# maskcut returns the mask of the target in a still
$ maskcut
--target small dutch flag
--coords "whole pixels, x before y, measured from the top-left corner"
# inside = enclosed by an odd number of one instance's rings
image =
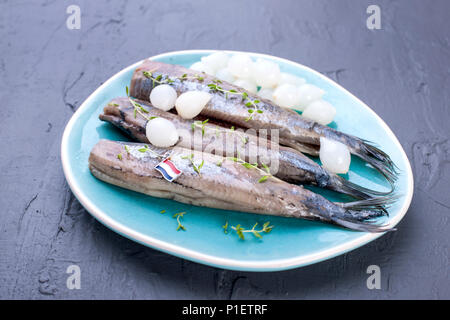
[[[170,159],[171,158],[166,158],[155,167],[155,169],[159,171],[166,180],[170,182],[174,181],[174,180],[183,173],[179,170]]]

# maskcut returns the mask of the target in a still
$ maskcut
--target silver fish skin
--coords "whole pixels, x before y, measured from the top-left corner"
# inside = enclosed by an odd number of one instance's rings
[[[148,101],[151,90],[159,84],[153,79],[160,76],[164,79],[170,79],[170,85],[174,87],[178,94],[188,91],[195,90],[211,92],[214,96],[201,113],[205,117],[217,119],[231,123],[244,128],[265,129],[279,129],[280,140],[291,147],[301,144],[320,145],[320,137],[325,137],[346,144],[352,153],[370,164],[386,177],[392,186],[397,178],[397,168],[393,162],[387,154],[367,141],[322,125],[302,117],[295,111],[277,106],[272,102],[261,98],[237,86],[221,81],[220,86],[226,90],[235,90],[239,92],[246,92],[250,99],[260,101],[257,105],[261,113],[257,113],[248,121],[249,109],[240,95],[227,94],[217,91],[212,91],[207,85],[217,83],[217,78],[177,65],[173,65],[155,61],[147,60],[134,71],[130,86],[130,95],[136,98]],[[148,78],[144,72],[152,72],[152,80]],[[187,80],[180,80],[185,74]],[[197,80],[200,73],[202,80]]]
[[[249,169],[234,161],[210,154],[177,147],[169,148],[158,148],[147,146],[148,151],[143,152],[139,151],[145,145],[123,142],[101,140],[92,149],[89,159],[89,167],[92,174],[99,179],[118,186],[156,197],[165,198],[192,205],[278,216],[324,221],[355,230],[371,232],[383,232],[391,229],[387,226],[375,225],[372,220],[363,221],[380,215],[379,211],[373,210],[372,202],[356,201],[354,210],[351,203],[341,204],[333,203],[321,196],[299,186],[287,183],[276,178],[271,177],[264,182],[258,183],[262,173],[254,169]],[[170,156],[171,160],[182,173],[175,181],[171,182],[165,180],[155,167],[162,159]],[[203,165],[198,172],[193,165],[199,166],[203,160]],[[192,155],[192,161],[186,157]],[[221,165],[216,164],[221,161]]]
[[[357,199],[365,199],[375,196],[381,196],[389,194],[368,189],[350,182],[335,174],[329,172],[300,152],[291,148],[281,146],[269,140],[264,140],[262,145],[261,139],[254,135],[236,129],[232,130],[216,124],[206,123],[202,126],[204,130],[199,126],[192,129],[192,125],[202,120],[186,120],[173,113],[162,111],[141,100],[133,100],[141,106],[146,112],[143,114],[134,112],[134,107],[129,98],[125,97],[120,97],[113,99],[104,106],[103,113],[98,116],[101,120],[111,123],[125,132],[133,139],[138,142],[149,143],[145,133],[148,117],[161,117],[171,121],[181,135],[177,146],[200,151],[213,153],[217,155],[238,157],[247,162],[265,164],[269,167],[272,174],[287,182],[313,185],[349,195]]]

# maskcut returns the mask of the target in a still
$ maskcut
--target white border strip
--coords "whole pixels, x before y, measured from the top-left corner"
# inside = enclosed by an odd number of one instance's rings
[[[222,258],[201,253],[162,241],[136,231],[114,220],[101,210],[87,197],[76,183],[72,172],[69,167],[68,139],[74,125],[79,116],[87,109],[91,101],[96,95],[120,76],[141,64],[144,59],[118,72],[99,87],[87,98],[70,119],[64,131],[61,146],[61,157],[63,170],[69,185],[74,194],[83,206],[98,220],[111,229],[131,239],[159,250],[197,262],[227,269],[249,271],[279,271],[303,266],[325,260],[350,251],[378,238],[385,233],[368,233],[361,237],[341,245],[312,254],[293,258],[267,261],[245,261]],[[406,164],[407,192],[405,201],[398,214],[389,221],[392,227],[399,223],[408,210],[413,194],[413,176],[411,166],[405,152],[395,135],[387,125],[373,110],[343,87],[313,69],[285,59],[257,53],[245,52],[253,56],[281,61],[288,64],[305,69],[349,94],[370,111],[380,122],[382,126],[398,147]],[[150,59],[156,59],[174,55],[191,54],[205,54],[212,53],[218,50],[186,50],[170,52],[150,57]],[[231,54],[244,52],[222,50]]]

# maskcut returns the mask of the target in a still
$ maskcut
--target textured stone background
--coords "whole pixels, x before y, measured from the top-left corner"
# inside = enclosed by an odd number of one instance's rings
[[[384,298],[450,298],[449,272],[450,92],[450,2],[445,0],[428,2],[419,0],[411,1],[210,1],[14,1],[0,0],[0,91],[2,116],[0,120],[0,298],[22,299],[111,298],[179,299],[188,298],[244,298],[296,299],[311,298],[377,299]],[[303,63],[334,79],[368,104],[387,122],[402,143],[414,169],[416,185],[411,208],[395,233],[391,233],[364,247],[334,259],[299,269],[272,273],[253,273],[225,271],[182,260],[139,245],[116,234],[95,221],[80,205],[68,188],[63,175],[59,157],[61,136],[66,123],[83,100],[103,82],[122,68],[148,56],[172,50],[209,48],[243,50],[267,53]],[[369,31],[366,27],[366,7],[371,4],[380,5],[382,13],[382,30]],[[66,289],[66,267],[77,263],[82,269],[82,290]],[[366,289],[366,267],[371,264],[380,265],[382,274],[382,290]],[[66,7],[78,3],[82,12],[81,30],[67,30],[66,25]]]

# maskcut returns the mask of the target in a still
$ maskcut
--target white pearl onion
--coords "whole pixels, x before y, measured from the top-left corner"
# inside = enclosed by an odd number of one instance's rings
[[[249,55],[245,54],[234,54],[229,60],[227,66],[228,70],[237,78],[241,78],[246,79],[251,78],[252,74],[253,66],[253,62]]]
[[[306,83],[305,79],[295,76],[294,75],[282,72],[280,76],[279,84],[278,85],[284,84],[286,83],[291,84],[296,86],[300,86]]]
[[[177,97],[177,92],[171,86],[166,84],[162,84],[155,87],[151,92],[149,98],[151,103],[154,107],[162,110],[167,111],[173,108],[175,104]]]
[[[192,70],[199,71],[199,72],[203,72],[210,75],[214,75],[215,73],[214,69],[209,66],[204,64],[201,62],[197,62],[190,66],[191,71]]]
[[[188,91],[182,94],[176,99],[175,105],[177,112],[182,118],[187,119],[191,119],[198,115],[206,105],[212,97],[209,93],[202,91]]]
[[[340,142],[321,137],[320,140],[320,149],[319,156],[322,163],[322,166],[330,172],[344,174],[348,172],[350,166],[351,158],[350,152],[347,146]]]
[[[146,136],[150,143],[155,146],[160,147],[169,147],[175,145],[179,139],[179,135],[175,126],[172,122],[163,118],[159,117],[151,120],[147,122],[146,129]]]
[[[265,88],[273,88],[279,83],[281,73],[278,64],[274,62],[258,58],[253,66],[253,78],[258,86]]]
[[[321,99],[321,98],[325,92],[325,91],[316,86],[315,86],[311,84],[304,84],[299,87],[298,91],[299,95],[299,110],[304,110],[308,105],[314,101]]]
[[[317,100],[308,105],[302,114],[303,117],[313,120],[323,125],[327,125],[332,122],[336,113],[335,107],[326,101],[322,100]]]
[[[258,96],[259,96],[264,99],[271,100],[273,99],[273,94],[274,90],[272,89],[266,88],[262,88],[257,92]]]
[[[274,90],[273,95],[273,101],[277,104],[282,107],[289,108],[293,108],[297,106],[299,102],[299,98],[298,89],[297,87],[291,84],[284,84],[280,86],[279,86]]]
[[[246,90],[253,94],[257,92],[257,88],[256,84],[252,81],[248,79],[237,79],[237,80],[233,82],[233,84]]]
[[[213,70],[215,72],[226,67],[228,63],[229,57],[228,53],[222,52],[216,52],[214,53],[209,55],[201,58],[201,63],[202,61],[203,65],[207,66]]]
[[[236,80],[235,78],[227,68],[224,68],[217,71],[215,76],[219,79],[227,82],[232,83]]]

